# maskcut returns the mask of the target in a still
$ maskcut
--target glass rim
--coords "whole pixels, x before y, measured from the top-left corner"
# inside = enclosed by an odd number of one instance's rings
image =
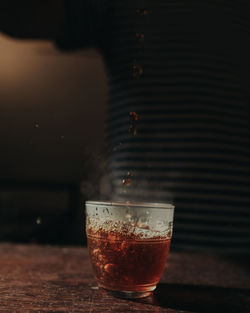
[[[140,202],[120,202],[96,201],[90,201],[90,200],[85,202],[85,205],[89,205],[108,206],[123,206],[130,207],[128,206],[142,208],[161,209],[167,209],[174,210],[175,206],[169,203],[158,203]]]

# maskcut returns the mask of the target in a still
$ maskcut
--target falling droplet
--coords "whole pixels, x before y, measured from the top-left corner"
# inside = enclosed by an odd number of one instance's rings
[[[136,12],[137,15],[140,16],[144,16],[148,14],[150,12],[146,9],[137,9]]]
[[[137,134],[136,122],[138,119],[138,114],[135,112],[130,112],[129,114],[131,118],[131,124],[128,130],[130,134],[132,134],[134,136],[138,135]]]
[[[36,222],[37,225],[39,225],[43,222],[42,221],[41,217],[37,217]]]
[[[133,64],[132,69],[132,77],[135,79],[139,79],[139,77],[143,74],[143,70],[141,66],[137,64]]]
[[[128,177],[124,179],[123,179],[122,183],[123,181],[123,186],[128,187],[131,185],[131,178]]]
[[[137,134],[137,130],[135,125],[131,125],[128,130],[128,132],[134,136],[138,135]]]
[[[130,117],[131,117],[133,121],[137,121],[138,119],[138,114],[135,112],[130,112]]]
[[[142,44],[144,43],[144,39],[145,37],[143,33],[136,32],[136,37],[137,37],[139,42]]]
[[[38,122],[35,123],[35,128],[39,128],[39,126],[40,126]]]
[[[64,140],[65,136],[63,135],[61,135],[60,139],[61,137],[61,140]]]

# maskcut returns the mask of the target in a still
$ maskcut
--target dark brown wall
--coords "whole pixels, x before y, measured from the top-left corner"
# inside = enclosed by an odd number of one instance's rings
[[[83,51],[76,53],[61,53],[54,48],[53,44],[47,42],[15,41],[0,35],[0,241],[34,242],[63,244],[74,243],[82,243],[84,236],[84,201],[87,195],[80,196],[80,182],[88,183],[89,172],[89,157],[97,151],[102,151],[104,144],[104,117],[106,97],[106,83],[105,70],[100,56],[93,51]]]
[[[44,42],[15,41],[0,35],[0,170],[1,180],[26,180],[39,181],[43,180],[71,182],[79,181],[81,178],[85,152],[102,149],[104,134],[104,115],[106,96],[105,70],[100,57],[93,51],[89,51],[74,53],[62,53],[56,50],[52,44]]]

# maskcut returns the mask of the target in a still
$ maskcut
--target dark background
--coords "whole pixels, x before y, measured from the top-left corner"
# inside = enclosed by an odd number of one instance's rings
[[[1,127],[0,136],[0,241],[29,242],[60,244],[82,244],[84,240],[83,230],[84,202],[87,196],[81,193],[80,189],[81,183],[88,184],[90,159],[96,160],[96,155],[101,154],[104,147],[104,118],[107,93],[105,71],[101,58],[94,50],[82,51],[75,53],[63,53],[56,50],[53,44],[47,42],[14,40],[0,35],[0,123]]]

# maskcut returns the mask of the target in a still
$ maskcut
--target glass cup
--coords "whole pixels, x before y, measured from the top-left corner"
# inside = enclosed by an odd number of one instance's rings
[[[173,205],[169,204],[143,203],[94,202],[93,202],[89,200],[86,204],[86,229],[88,241],[88,249],[93,269],[94,275],[100,287],[104,288],[118,296],[129,298],[138,298],[148,296],[155,289],[158,282],[164,269],[169,251],[172,234],[174,209]]]

